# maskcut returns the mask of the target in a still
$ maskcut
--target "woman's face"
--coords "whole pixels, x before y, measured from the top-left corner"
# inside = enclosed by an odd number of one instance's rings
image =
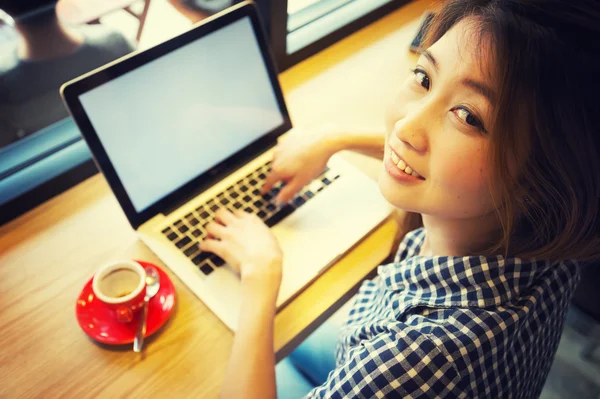
[[[493,95],[485,68],[488,64],[480,59],[482,53],[474,47],[477,42],[476,32],[467,21],[463,20],[446,33],[442,38],[421,55],[414,70],[400,89],[398,94],[390,105],[386,117],[386,143],[383,169],[379,181],[380,190],[390,203],[405,210],[443,218],[462,219],[473,218],[490,213],[494,208],[488,184],[488,135]]]

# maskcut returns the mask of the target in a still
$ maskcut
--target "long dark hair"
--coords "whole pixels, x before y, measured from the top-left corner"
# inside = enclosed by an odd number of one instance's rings
[[[582,261],[598,260],[600,251],[599,227],[600,175],[600,75],[600,2],[592,0],[449,0],[437,14],[425,39],[425,48],[435,43],[454,25],[468,17],[479,31],[477,48],[493,55],[494,62],[490,77],[496,84],[497,95],[490,138],[491,144],[492,184],[502,192],[497,214],[504,230],[502,240],[489,249],[490,253],[501,251],[507,255],[549,260],[576,259]],[[518,174],[509,172],[517,168]]]

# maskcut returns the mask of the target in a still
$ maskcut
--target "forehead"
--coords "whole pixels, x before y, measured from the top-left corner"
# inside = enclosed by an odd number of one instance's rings
[[[488,36],[482,33],[480,26],[477,20],[473,18],[465,18],[457,23],[429,48],[429,50],[437,60],[441,71],[451,72],[459,78],[466,77],[491,83],[493,63],[491,48]]]

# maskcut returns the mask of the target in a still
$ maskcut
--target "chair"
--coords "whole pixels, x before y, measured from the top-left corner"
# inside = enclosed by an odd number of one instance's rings
[[[138,19],[139,23],[136,39],[139,42],[151,0],[144,0],[144,6],[141,13],[133,12],[132,5],[139,0],[59,0],[56,7],[57,13],[62,21],[72,25],[85,24],[97,24],[102,16],[114,11],[123,9]]]

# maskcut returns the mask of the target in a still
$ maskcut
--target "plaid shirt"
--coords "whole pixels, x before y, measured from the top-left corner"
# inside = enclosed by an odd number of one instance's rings
[[[514,258],[473,256],[463,257],[432,257],[416,256],[425,237],[424,228],[406,234],[393,264],[380,266],[376,279],[364,283],[356,297],[348,320],[341,330],[336,352],[337,368],[330,373],[326,382],[309,393],[307,398],[427,398],[438,397],[461,398],[533,398],[539,396],[559,342],[566,310],[579,278],[579,264],[574,261],[555,263]]]

